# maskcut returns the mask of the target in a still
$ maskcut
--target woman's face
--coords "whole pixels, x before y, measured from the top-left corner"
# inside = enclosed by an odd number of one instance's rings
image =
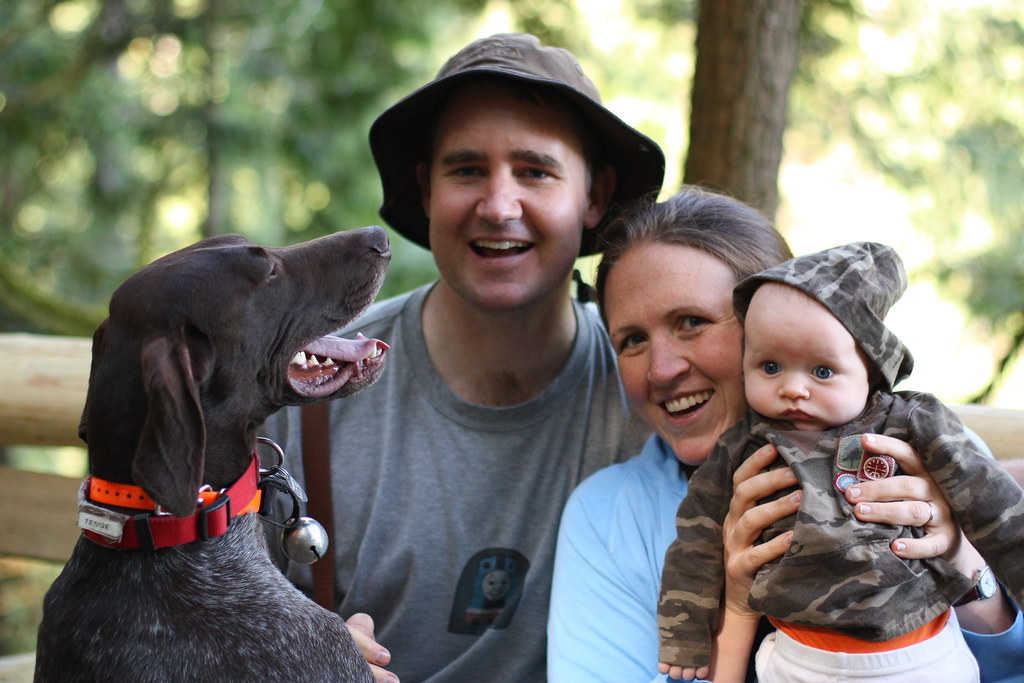
[[[728,266],[710,254],[691,247],[648,242],[629,249],[612,268],[605,284],[604,309],[626,394],[638,415],[672,447],[679,460],[688,465],[699,465],[708,457],[719,435],[741,417],[746,407],[742,383],[742,329],[733,312],[732,292],[737,280]]]

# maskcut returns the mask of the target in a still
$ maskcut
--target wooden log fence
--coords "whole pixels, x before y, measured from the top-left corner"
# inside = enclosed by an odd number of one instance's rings
[[[22,334],[0,334],[0,446],[24,445],[47,446],[82,446],[77,431],[88,382],[91,348],[91,339]],[[79,532],[76,526],[76,493],[80,480],[56,475],[25,472],[0,466],[0,555],[15,555],[61,562],[68,556]],[[964,422],[982,437],[1000,459],[1024,458],[1024,411],[973,405],[953,406]],[[34,528],[32,535],[18,533],[23,528]]]

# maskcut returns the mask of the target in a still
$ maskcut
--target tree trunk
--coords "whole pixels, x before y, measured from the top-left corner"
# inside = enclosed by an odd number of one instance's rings
[[[209,0],[203,34],[203,45],[208,61],[206,71],[208,94],[201,114],[206,130],[205,148],[207,165],[207,214],[201,226],[201,237],[205,239],[224,233],[228,220],[228,191],[223,160],[225,141],[219,114],[220,100],[217,95],[218,80],[226,77],[222,70],[223,48],[220,0]]]
[[[788,92],[799,59],[799,33],[802,9],[802,0],[701,0],[696,45],[696,62],[691,105],[690,143],[684,170],[684,182],[702,185],[723,191],[762,210],[769,218],[773,218],[778,205],[777,177],[781,158]]]

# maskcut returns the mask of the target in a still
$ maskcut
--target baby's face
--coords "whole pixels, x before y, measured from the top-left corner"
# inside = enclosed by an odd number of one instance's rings
[[[821,430],[847,423],[858,417],[864,409],[870,389],[868,362],[853,336],[823,305],[793,287],[769,282],[760,286],[751,300],[744,323],[744,387],[749,406],[768,418],[787,421],[800,430]]]

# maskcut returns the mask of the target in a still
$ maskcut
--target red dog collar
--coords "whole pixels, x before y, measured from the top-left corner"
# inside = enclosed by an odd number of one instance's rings
[[[258,457],[254,452],[249,466],[243,475],[230,487],[219,492],[209,491],[198,492],[201,503],[194,514],[185,518],[160,513],[151,498],[136,486],[111,482],[92,476],[83,483],[79,495],[79,514],[78,525],[86,537],[106,547],[122,549],[137,549],[154,550],[219,536],[226,532],[234,516],[259,509],[261,496],[258,489],[259,463]],[[96,503],[148,510],[145,514],[129,515],[102,507]]]

